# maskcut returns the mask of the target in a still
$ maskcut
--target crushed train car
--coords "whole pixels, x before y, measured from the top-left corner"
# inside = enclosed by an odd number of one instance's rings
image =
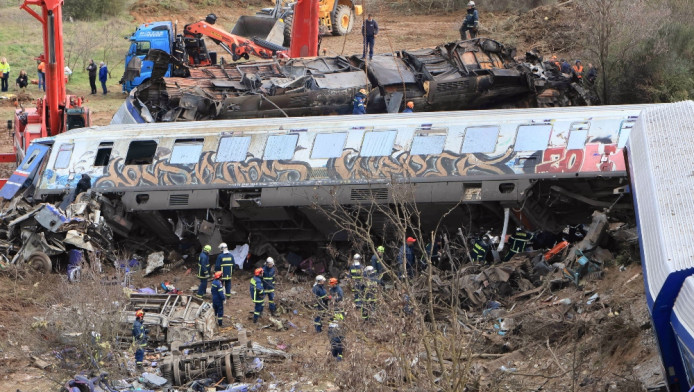
[[[163,77],[172,57],[160,51],[150,51],[147,58],[155,63],[152,77],[133,91],[113,118],[112,124],[268,117],[348,114],[352,113],[352,101],[359,88],[368,89],[367,113],[399,112],[407,101],[413,101],[418,112],[487,108],[572,106],[596,103],[590,93],[568,75],[561,74],[553,64],[547,63],[534,53],[528,53],[522,63],[514,59],[515,51],[492,39],[478,38],[473,40],[452,42],[433,48],[399,51],[395,55],[387,54],[376,55],[367,65],[357,57],[322,57],[259,61],[187,68],[188,77]]]

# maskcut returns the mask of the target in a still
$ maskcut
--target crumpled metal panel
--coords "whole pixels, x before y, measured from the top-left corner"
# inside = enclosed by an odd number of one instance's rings
[[[322,75],[322,77],[315,77],[314,79],[319,88],[324,89],[335,89],[358,88],[364,87],[368,82],[365,77],[363,72],[359,71],[351,72],[328,74]]]
[[[378,85],[385,86],[406,83],[406,84],[415,83],[416,79],[414,74],[410,68],[405,63],[402,59],[391,56],[375,56],[372,60],[368,69],[372,77],[374,77]],[[363,74],[361,78],[362,82],[364,79]]]

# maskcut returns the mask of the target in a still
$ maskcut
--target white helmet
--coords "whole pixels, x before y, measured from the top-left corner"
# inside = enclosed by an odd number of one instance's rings
[[[355,255],[354,253],[353,260],[356,262],[360,261],[362,258],[360,254],[356,253]]]
[[[374,267],[372,266],[367,266],[364,271],[368,274],[372,273],[373,271],[374,273]]]
[[[272,257],[268,257],[266,260],[266,264],[272,266],[274,266],[274,259]]]
[[[329,328],[337,328],[338,326],[338,324],[333,322],[334,323],[330,323],[329,326]]]
[[[225,242],[221,242],[223,243],[220,243],[218,247],[219,247],[220,250],[227,249],[228,247],[226,243]]]
[[[475,7],[475,5],[474,1],[469,1],[468,3],[468,7]]]
[[[325,282],[326,278],[322,275],[317,275],[315,279],[316,283],[320,283]]]

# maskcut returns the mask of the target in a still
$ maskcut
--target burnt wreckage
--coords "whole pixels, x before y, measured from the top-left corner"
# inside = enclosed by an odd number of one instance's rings
[[[400,51],[393,55],[387,54],[377,55],[367,65],[355,55],[350,58],[340,56],[258,61],[189,68],[164,52],[151,50],[146,60],[154,61],[153,77],[135,89],[111,123],[159,122],[266,117],[347,114],[352,112],[352,100],[359,89],[366,87],[368,91],[367,109],[369,113],[399,112],[407,101],[413,101],[418,111],[460,110],[478,108],[543,107],[590,105],[596,101],[587,90],[535,53],[527,53],[524,63],[514,60],[515,51],[494,40],[480,38],[472,40],[452,42],[433,48]],[[186,77],[163,77],[170,62],[174,63],[174,74]]]

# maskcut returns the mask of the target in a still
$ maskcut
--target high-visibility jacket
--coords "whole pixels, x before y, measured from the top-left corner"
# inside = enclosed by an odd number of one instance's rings
[[[263,282],[261,278],[255,275],[250,281],[250,294],[252,299],[254,303],[264,303],[264,295]]]
[[[265,293],[273,293],[275,289],[275,279],[276,271],[275,267],[263,266],[263,285]]]
[[[4,73],[2,74],[9,73],[10,71],[10,67],[9,63],[5,62],[5,63],[0,62],[0,73]]]
[[[234,259],[231,253],[222,253],[218,255],[215,264],[215,271],[222,271],[222,275],[221,280],[230,280],[232,276],[232,270],[234,263]]]
[[[199,256],[197,277],[201,279],[204,279],[209,278],[209,256],[207,252],[203,251],[204,252],[201,252]]]
[[[574,65],[572,68],[574,72],[579,79],[582,78],[583,68],[583,66]]]

